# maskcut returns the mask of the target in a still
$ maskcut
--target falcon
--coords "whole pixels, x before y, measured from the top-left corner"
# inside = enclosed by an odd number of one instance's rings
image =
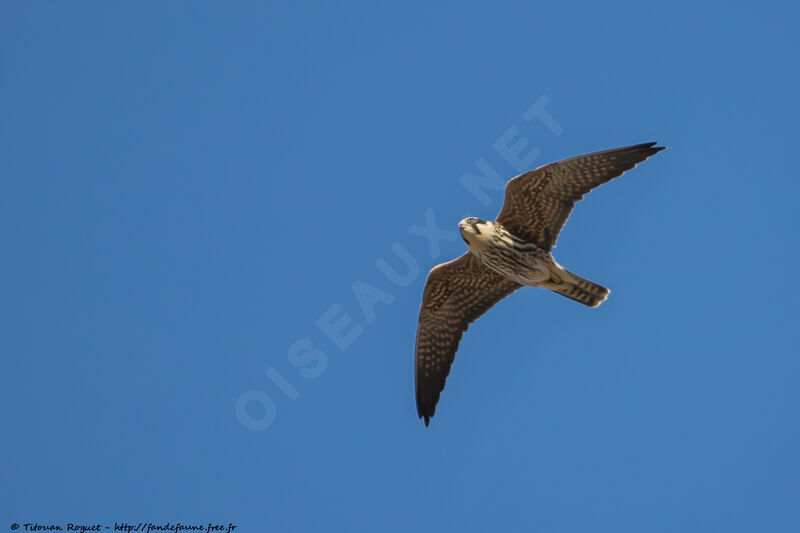
[[[523,286],[542,287],[590,307],[598,307],[611,292],[603,286],[572,273],[557,263],[550,252],[575,203],[594,188],[616,177],[665,148],[651,142],[632,146],[591,153],[548,164],[513,178],[506,184],[504,204],[495,221],[487,221],[472,217],[462,220],[457,227],[469,250],[457,259],[435,266],[428,274],[420,310],[415,351],[415,384],[418,415],[427,426],[433,416],[461,338],[471,323],[502,299]]]

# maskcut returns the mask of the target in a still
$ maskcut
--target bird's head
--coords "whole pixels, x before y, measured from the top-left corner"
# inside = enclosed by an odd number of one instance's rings
[[[486,240],[489,239],[494,232],[494,222],[484,220],[472,217],[469,217],[459,222],[459,230],[464,241],[471,249],[475,247],[482,247]]]

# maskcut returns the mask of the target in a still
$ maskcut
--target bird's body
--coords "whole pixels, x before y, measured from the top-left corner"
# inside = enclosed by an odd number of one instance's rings
[[[648,143],[592,153],[549,164],[516,177],[506,185],[504,206],[494,222],[470,217],[459,222],[459,229],[469,251],[457,259],[436,266],[429,273],[423,295],[416,340],[415,377],[418,415],[428,424],[433,414],[463,333],[471,323],[499,301],[523,286],[542,287],[588,306],[597,307],[605,300],[610,291],[602,286],[569,272],[556,262],[550,252],[575,203],[593,188],[618,176],[663,148]]]
[[[483,265],[504,277],[523,286],[539,287],[546,288],[592,307],[597,307],[604,301],[610,291],[604,287],[584,279],[568,271],[558,264],[549,252],[537,244],[528,242],[514,235],[499,223],[472,218],[467,218],[459,222],[459,230],[471,253],[477,257]]]
[[[549,253],[537,245],[515,236],[498,223],[468,217],[459,223],[459,229],[463,239],[472,253],[487,267],[505,277],[522,285],[537,286],[550,278],[550,271],[555,264]]]

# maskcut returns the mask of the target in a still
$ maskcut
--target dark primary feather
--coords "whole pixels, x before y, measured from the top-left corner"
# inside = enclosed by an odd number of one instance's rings
[[[470,251],[457,259],[437,266],[429,273],[424,291],[417,333],[415,355],[415,380],[418,416],[424,419],[426,426],[433,415],[463,333],[470,324],[495,304],[522,286],[486,268]]]
[[[513,178],[506,184],[504,205],[496,220],[513,234],[548,250],[555,245],[558,235],[577,201],[594,188],[620,175],[664,148],[655,146],[654,142],[591,153],[548,164]]]

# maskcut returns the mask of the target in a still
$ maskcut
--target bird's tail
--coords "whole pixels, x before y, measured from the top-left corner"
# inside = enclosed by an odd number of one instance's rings
[[[561,270],[558,274],[553,276],[553,282],[559,282],[549,284],[548,288],[561,295],[593,308],[599,306],[607,297],[610,292],[608,288],[588,280],[566,270]]]

